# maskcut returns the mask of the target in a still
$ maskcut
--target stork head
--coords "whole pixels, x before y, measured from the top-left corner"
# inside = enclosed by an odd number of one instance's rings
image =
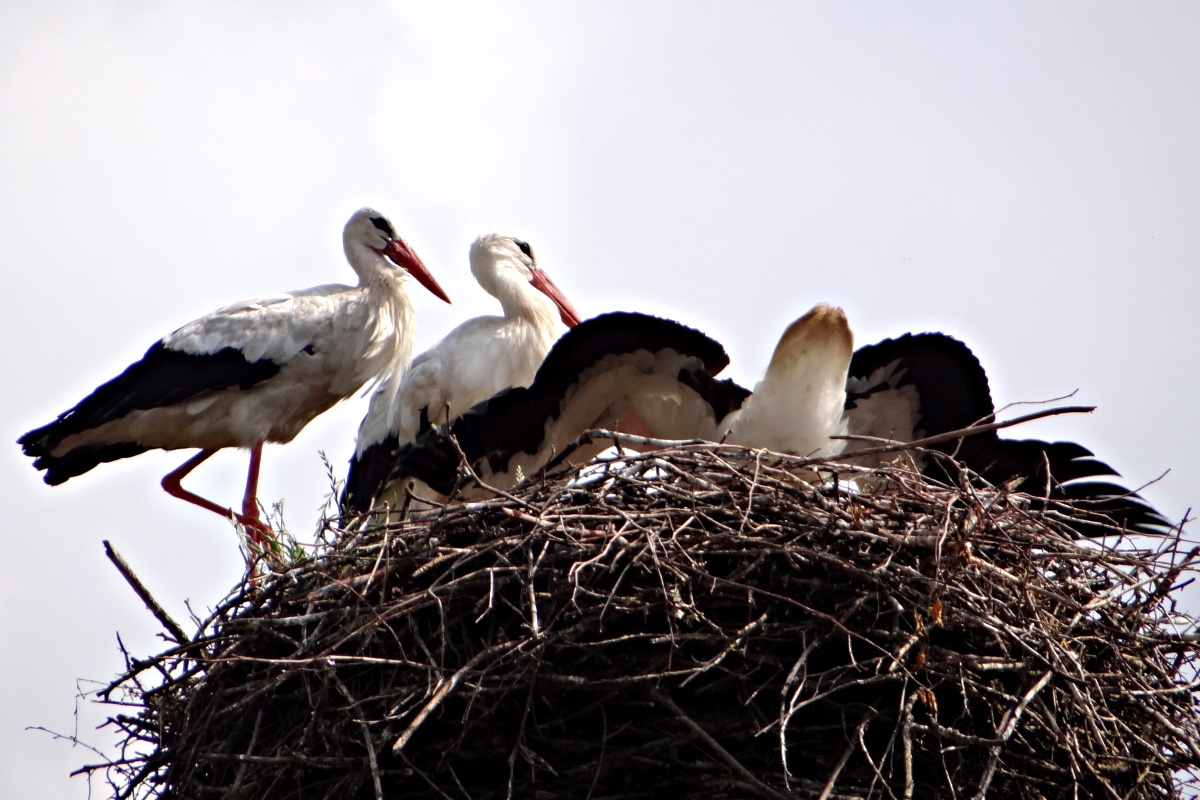
[[[433,294],[448,303],[450,299],[412,248],[397,235],[392,224],[385,216],[371,208],[361,208],[346,223],[343,234],[344,249],[348,260],[357,271],[361,269],[360,254],[364,248],[386,258],[389,263],[411,275]]]
[[[470,251],[470,262],[473,275],[484,289],[503,301],[503,285],[510,276],[527,283],[550,299],[557,308],[562,322],[568,327],[575,327],[582,319],[572,305],[544,271],[537,264],[531,246],[527,243],[512,237],[490,233],[480,236],[473,244]]]

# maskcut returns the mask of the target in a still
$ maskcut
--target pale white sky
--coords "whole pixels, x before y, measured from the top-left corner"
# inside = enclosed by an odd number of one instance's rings
[[[1200,174],[1200,7],[1192,3],[755,3],[349,3],[0,0],[0,264],[5,282],[2,414],[8,441],[55,416],[137,357],[158,337],[204,312],[244,297],[354,278],[340,254],[340,228],[353,209],[370,204],[389,215],[456,301],[450,307],[419,291],[419,350],[466,317],[493,311],[493,303],[469,280],[467,245],[486,229],[521,236],[584,316],[620,308],[663,314],[706,330],[731,352],[730,375],[752,386],[785,325],[820,300],[844,306],[861,344],[909,331],[942,330],[966,340],[988,368],[997,404],[1080,392],[1072,402],[1098,405],[1093,416],[1046,420],[1018,435],[1079,440],[1138,484],[1172,471],[1144,493],[1168,516],[1180,517],[1198,498],[1200,426],[1195,420]],[[75,699],[77,680],[106,681],[122,668],[116,635],[137,655],[158,649],[155,623],[104,558],[100,540],[110,539],[173,614],[202,613],[232,587],[242,565],[231,529],[215,517],[164,495],[157,481],[188,454],[158,452],[104,467],[55,489],[44,486],[14,443],[0,453],[0,495],[7,517],[0,582],[0,795],[34,800],[87,797],[88,786],[67,773],[97,756],[26,728],[41,725],[107,747],[103,709]],[[284,500],[289,526],[305,536],[328,485],[318,450],[343,473],[365,403],[356,399],[320,418],[291,445],[266,450],[261,497]],[[211,497],[239,499],[246,455],[227,452],[202,467],[191,485]]]

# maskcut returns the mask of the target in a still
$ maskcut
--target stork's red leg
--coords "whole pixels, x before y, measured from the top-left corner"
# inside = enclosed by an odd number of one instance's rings
[[[184,489],[181,484],[182,479],[216,452],[216,450],[207,449],[201,451],[162,479],[161,485],[168,494],[214,512],[225,518],[233,517],[240,523],[246,526],[248,534],[255,543],[264,544],[273,538],[272,533],[256,514],[252,517],[242,514],[238,514],[209,500]]]
[[[245,517],[260,521],[259,509],[257,499],[257,488],[260,471],[263,443],[261,439],[251,448],[250,459],[246,488],[242,504],[242,512]]]

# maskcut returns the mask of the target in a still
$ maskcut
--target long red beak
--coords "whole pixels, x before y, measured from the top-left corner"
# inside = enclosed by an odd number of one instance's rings
[[[531,285],[549,297],[559,309],[562,322],[568,327],[573,327],[581,323],[581,318],[571,304],[543,270],[535,267],[532,271]]]
[[[391,239],[384,248],[384,254],[400,267],[404,269],[433,294],[447,303],[451,303],[450,299],[434,278],[417,254],[403,241],[399,239]]]

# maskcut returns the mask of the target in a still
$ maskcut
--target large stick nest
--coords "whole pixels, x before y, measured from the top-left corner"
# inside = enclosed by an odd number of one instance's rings
[[[998,491],[932,486],[913,473],[891,468],[886,490],[859,494],[835,478],[815,487],[796,480],[776,454],[710,445],[637,455],[531,482],[493,501],[449,507],[403,523],[342,532],[313,557],[248,582],[221,604],[193,637],[149,660],[135,661],[105,696],[129,706],[111,721],[127,738],[122,758],[100,766],[118,796],[172,798],[694,798],[1167,798],[1180,797],[1200,759],[1194,621],[1175,610],[1173,592],[1196,570],[1197,554],[1169,541],[1144,549],[1075,543],[1052,513],[1031,513],[1027,499]]]

